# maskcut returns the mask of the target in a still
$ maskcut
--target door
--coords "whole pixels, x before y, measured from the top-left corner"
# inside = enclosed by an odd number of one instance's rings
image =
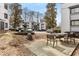
[[[4,30],[4,22],[1,22],[1,30]]]

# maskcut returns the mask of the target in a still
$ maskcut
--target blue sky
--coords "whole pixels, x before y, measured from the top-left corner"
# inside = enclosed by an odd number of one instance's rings
[[[46,5],[48,4],[45,3],[22,3],[21,6],[22,4],[22,8],[28,8],[30,10],[39,11],[41,13],[45,13],[46,9]],[[61,4],[59,3],[56,4],[57,12],[57,16],[56,21],[57,19],[57,25],[59,25],[61,21]]]

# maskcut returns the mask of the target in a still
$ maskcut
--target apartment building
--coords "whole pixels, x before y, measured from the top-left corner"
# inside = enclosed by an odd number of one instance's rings
[[[22,20],[23,18],[25,25],[26,23],[27,29],[29,28],[33,30],[41,30],[39,31],[44,30],[46,30],[46,26],[44,16],[42,15],[40,15],[37,20],[37,17],[33,17],[32,21],[29,17],[26,17],[26,19],[22,17]]]
[[[79,32],[79,4],[77,3],[63,3],[61,9],[61,32],[71,32],[69,31],[75,32]]]
[[[39,26],[39,30],[46,30],[46,26],[45,19],[40,19]]]
[[[40,22],[39,23],[35,22],[32,22],[32,25],[31,22],[26,22],[27,29],[28,28],[30,28],[34,30],[42,30],[40,31],[45,30],[46,30],[46,24],[44,20],[39,20]]]
[[[4,3],[0,3],[0,30],[8,30],[9,28],[9,21],[8,8],[8,4]]]

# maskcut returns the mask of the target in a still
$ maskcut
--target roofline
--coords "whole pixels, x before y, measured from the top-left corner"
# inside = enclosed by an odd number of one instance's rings
[[[69,8],[71,9],[79,7],[79,3],[78,5],[70,6]]]

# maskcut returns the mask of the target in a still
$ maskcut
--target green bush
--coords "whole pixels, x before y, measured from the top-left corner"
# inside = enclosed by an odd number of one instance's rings
[[[12,31],[16,31],[16,29],[8,29]]]
[[[61,33],[61,30],[54,30],[55,33]]]

